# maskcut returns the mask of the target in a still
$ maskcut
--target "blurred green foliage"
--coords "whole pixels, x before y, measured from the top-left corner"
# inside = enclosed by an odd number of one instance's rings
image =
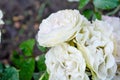
[[[46,70],[45,59],[45,54],[40,55],[42,56],[38,56],[39,58],[37,61],[37,67],[39,71],[44,72]]]
[[[119,0],[93,0],[93,3],[96,8],[105,9],[105,10],[112,9],[118,6],[119,4]]]
[[[89,2],[91,0],[80,0],[79,3],[79,9],[81,9],[85,7]]]
[[[31,80],[35,67],[35,61],[33,57],[27,58],[28,57],[33,55],[33,49],[35,44],[35,40],[34,39],[30,39],[30,40],[25,41],[20,44],[20,46],[19,46],[22,51],[23,54],[21,55],[19,55],[19,53],[15,51],[13,52],[12,61],[15,66],[16,67],[20,70],[19,71],[20,80]]]
[[[114,14],[118,11],[120,10],[120,0],[79,0],[79,4],[78,9],[81,10],[83,15],[90,20],[95,20],[96,19],[101,20],[101,15],[102,17],[103,11],[113,10],[111,11],[113,12],[109,12],[106,14],[110,15],[113,15]],[[87,9],[84,8],[88,5],[91,4],[93,5],[93,8]]]
[[[49,78],[49,73],[48,75],[47,70],[40,78],[39,80],[48,80]]]
[[[47,50],[47,48],[39,45],[37,45],[39,50],[43,53],[45,53]]]
[[[43,76],[43,73],[45,76],[46,71],[45,58],[45,54],[38,56],[38,60],[35,60],[34,56],[33,58],[33,51],[35,44],[35,40],[33,39],[28,39],[30,40],[23,41],[19,46],[20,49],[22,53],[16,52],[18,51],[13,51],[13,56],[12,54],[11,60],[14,66],[15,67],[11,67],[3,69],[3,65],[1,63],[0,66],[0,80],[31,80],[33,78],[35,80],[37,80],[41,77],[39,76]],[[38,47],[41,51],[42,52],[46,52],[47,49],[41,46],[38,46]],[[35,67],[37,67],[38,71],[38,73],[34,72],[35,71]]]
[[[8,66],[4,67],[6,66],[2,66],[4,65],[0,63],[0,80],[19,80],[19,72],[20,71],[16,70],[16,68]]]

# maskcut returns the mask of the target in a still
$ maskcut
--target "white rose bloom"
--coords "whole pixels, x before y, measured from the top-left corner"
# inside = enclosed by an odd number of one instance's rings
[[[113,27],[114,31],[113,29],[113,34],[116,40],[117,52],[116,50],[117,55],[114,57],[116,57],[116,61],[119,62],[120,62],[120,18],[116,17],[102,16],[103,21],[107,22],[113,26],[110,27]]]
[[[94,23],[89,26],[83,27],[80,32],[76,37],[76,41],[78,42],[76,42],[78,45],[78,49],[81,50],[86,61],[87,67],[89,67],[91,69],[92,73],[92,79],[95,80],[111,80],[115,74],[117,66],[116,65],[115,60],[113,56],[114,44],[112,40],[113,40],[112,37],[112,29],[113,31],[112,27],[108,27],[111,26],[105,22],[100,21],[96,20]]]
[[[85,74],[85,70],[86,66],[84,59],[80,51],[76,49],[76,48],[69,45],[65,43],[62,44],[55,47],[53,47],[47,52],[46,56],[46,60],[45,62],[47,66],[47,70],[49,74],[49,80],[89,80],[88,76]]]
[[[78,10],[62,10],[60,11],[59,11],[50,15],[48,18],[43,20],[39,27],[41,29],[38,32],[37,36],[37,40],[40,46],[41,44],[41,46],[50,47],[55,46],[62,43],[66,41],[68,41],[74,38],[76,34],[81,28],[81,26],[86,25],[84,24],[89,23],[86,18],[81,15],[80,14]]]
[[[0,25],[5,23],[3,21],[2,19],[3,15],[1,9],[0,11]]]
[[[3,15],[1,9],[0,11],[0,25],[3,24],[5,23],[2,21],[2,19]],[[0,43],[1,41],[1,29],[0,31]]]

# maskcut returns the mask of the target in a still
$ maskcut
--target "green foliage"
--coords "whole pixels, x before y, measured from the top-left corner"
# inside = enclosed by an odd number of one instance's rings
[[[16,68],[20,69],[19,70],[19,79],[22,80],[31,80],[32,76],[34,79],[34,80],[38,80],[39,79],[41,75],[45,74],[46,75],[44,72],[46,71],[45,58],[45,54],[39,56],[39,58],[36,62],[36,66],[35,64],[35,60],[32,56],[33,50],[35,44],[35,40],[34,39],[30,39],[28,40],[27,40],[21,43],[19,47],[22,51],[22,54],[20,54],[16,51],[14,51],[11,59]],[[41,46],[38,46],[38,47],[42,52],[46,52],[47,49]],[[39,72],[35,73],[34,72],[35,66],[38,68]]]
[[[19,72],[20,76],[20,80],[31,80],[34,70],[35,66],[35,62],[34,59],[30,58],[32,59],[27,59],[22,61],[21,63],[20,70],[20,74]]]
[[[27,58],[25,60],[25,56],[32,56],[33,49],[35,44],[35,40],[33,39],[29,39],[31,40],[24,41],[24,42],[20,44],[20,49],[22,50],[23,54],[24,55],[19,55],[19,53],[15,51],[14,52],[12,57],[12,61],[16,67],[20,70],[19,72],[20,80],[31,80],[34,70],[35,66],[35,61],[33,57]]]
[[[105,9],[112,9],[118,6],[119,4],[119,0],[93,0],[93,3],[96,8]]]
[[[39,50],[44,53],[47,51],[47,48],[42,46],[37,45]]]
[[[37,67],[39,71],[46,71],[45,58],[45,54],[44,54],[40,56],[39,57],[39,58],[37,62]]]
[[[19,71],[17,70],[13,67],[4,68],[2,64],[0,62],[0,80],[19,80]]]
[[[109,12],[107,13],[105,14],[112,15],[118,12],[120,8],[120,0],[80,0],[78,9],[82,11],[82,13],[87,19],[92,20],[98,19],[101,20],[101,15],[103,15],[103,9],[104,11],[107,10],[106,12]],[[86,5],[88,4],[92,4],[94,5],[86,9]],[[107,11],[111,9],[115,9],[114,10],[110,12]]]
[[[84,10],[82,14],[88,19],[91,19],[93,15],[94,12],[92,10],[86,9],[88,10]]]
[[[94,12],[93,16],[93,20],[97,19],[100,20],[101,20],[101,14],[98,12]]]
[[[49,79],[49,75],[46,71],[40,78],[39,80],[48,80]]]
[[[3,66],[0,62],[0,75],[1,77],[1,73],[3,72]]]
[[[25,56],[32,56],[33,48],[35,44],[35,40],[33,39],[29,39],[29,40],[22,42],[19,47],[20,47],[20,48],[23,52]]]
[[[32,58],[24,59],[24,57],[20,55],[17,54],[19,53],[14,53],[13,58],[12,56],[12,60],[14,64],[20,71],[19,72],[20,80],[31,80],[33,72],[34,72],[35,64],[35,60]],[[17,56],[15,55],[19,56],[19,58],[14,56]]]
[[[79,5],[79,9],[81,9],[85,7],[89,2],[91,0],[80,0]]]
[[[101,20],[101,16],[100,12],[95,12],[91,10],[87,9],[89,10],[82,11],[84,12],[82,13],[86,18],[90,20],[92,17],[92,20],[96,20],[95,19]]]
[[[33,79],[35,80],[39,80],[41,74],[39,73],[41,72],[35,72],[37,73],[33,73]]]
[[[47,79],[46,78],[46,71],[45,58],[45,54],[41,54],[43,55],[38,56],[37,65],[36,65],[39,71],[38,75],[39,73],[39,77],[43,77],[41,80],[49,80]],[[45,76],[43,76],[43,75],[44,75]],[[36,77],[37,77],[37,76],[36,75]]]

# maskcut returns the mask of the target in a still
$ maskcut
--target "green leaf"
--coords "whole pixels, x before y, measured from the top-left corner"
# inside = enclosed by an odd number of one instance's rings
[[[2,78],[0,80],[19,80],[19,74],[18,69],[17,71],[14,67],[11,67],[7,68],[4,70]]]
[[[93,19],[94,21],[96,19],[101,20],[101,14],[98,12],[94,12]]]
[[[34,58],[31,57],[26,59],[25,58],[23,55],[19,55],[18,52],[14,51],[12,58],[12,61],[15,66],[20,70],[19,72],[20,80],[31,80],[34,70],[35,66],[35,62]],[[22,42],[19,47],[20,47],[20,48],[25,56],[32,56],[33,48],[35,44],[35,40],[33,39],[29,39],[29,40]]]
[[[33,76],[34,80],[39,80],[40,76],[42,76],[44,72],[45,73],[47,71],[42,72],[41,70],[40,72],[34,73],[33,72]]]
[[[49,79],[49,75],[46,71],[40,78],[39,80],[48,80]]]
[[[28,58],[26,59],[22,56],[24,55],[20,55],[15,51],[13,54],[12,59],[11,59],[13,63],[19,70],[19,72],[20,80],[31,80],[35,67],[35,62],[34,58]]]
[[[1,62],[0,64],[0,73],[4,72],[3,71],[3,66]]]
[[[43,72],[46,71],[45,58],[45,54],[43,54],[39,56],[37,62],[37,66],[38,70]]]
[[[39,50],[44,53],[47,51],[47,48],[42,46],[37,45]]]
[[[0,80],[3,75],[3,68],[4,70],[2,63],[0,63]]]
[[[20,47],[20,48],[23,52],[25,56],[32,56],[33,48],[35,44],[35,40],[33,39],[29,39],[29,40],[22,42],[19,47]]]
[[[90,19],[92,16],[94,12],[93,11],[88,9],[89,10],[84,10],[82,14],[88,19]]]
[[[35,65],[34,59],[30,58],[30,59],[23,60],[21,63],[20,70],[20,74],[19,72],[20,76],[20,80],[31,80],[32,76],[34,71]]]
[[[89,2],[91,0],[80,0],[79,5],[79,9],[81,9],[85,7]]]
[[[119,4],[119,0],[93,0],[93,3],[96,8],[103,9],[112,9],[118,6]]]
[[[34,80],[39,80],[40,74],[41,73],[33,73],[33,76]]]

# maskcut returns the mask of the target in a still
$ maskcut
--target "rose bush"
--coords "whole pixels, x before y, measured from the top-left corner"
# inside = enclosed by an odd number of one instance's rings
[[[68,41],[74,38],[76,34],[81,28],[84,25],[89,24],[89,23],[85,17],[81,15],[80,14],[78,10],[63,10],[59,11],[50,15],[48,18],[43,20],[39,27],[40,31],[39,29],[37,36],[37,40],[40,46],[41,44],[41,46],[50,47],[55,46],[62,43],[66,41]]]
[[[52,47],[46,54],[46,60],[45,62],[47,66],[47,70],[49,74],[49,80],[89,80],[88,76],[86,75],[85,70],[86,66],[85,61],[80,51],[76,49],[76,48],[65,43],[62,44],[58,46],[54,47]]]

